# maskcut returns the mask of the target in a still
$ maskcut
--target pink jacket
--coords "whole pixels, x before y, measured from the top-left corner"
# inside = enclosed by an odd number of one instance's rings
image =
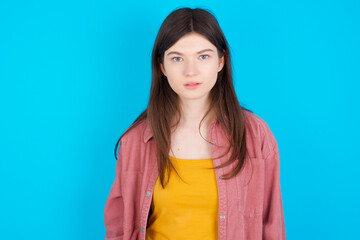
[[[233,240],[237,239],[250,240],[285,240],[285,228],[280,183],[280,170],[279,153],[277,143],[270,129],[263,119],[248,111],[244,110],[246,120],[246,136],[248,155],[244,167],[238,175],[228,180],[223,180],[221,176],[233,168],[234,164],[215,170],[217,182],[219,200],[218,219],[218,240]],[[106,231],[105,240],[133,240],[137,239],[145,240],[147,222],[153,191],[158,175],[154,141],[147,121],[143,121],[124,136],[120,143],[116,168],[116,176],[106,203],[104,213],[104,220]],[[211,147],[212,157],[221,155],[226,149],[228,142],[226,136],[218,122],[214,120],[211,124],[209,130],[209,138],[212,143]],[[212,160],[215,167],[227,160],[231,153],[227,153],[224,157]],[[189,236],[184,236],[184,239],[189,239]]]

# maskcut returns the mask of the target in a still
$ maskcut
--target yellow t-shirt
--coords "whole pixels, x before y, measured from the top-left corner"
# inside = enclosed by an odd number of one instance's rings
[[[165,240],[169,239],[173,240],[194,239],[205,239],[209,240],[218,238],[218,193],[215,173],[213,169],[205,169],[213,167],[213,163],[212,159],[180,159],[169,156],[172,163],[185,183],[180,179],[174,171],[171,172],[171,178],[163,190],[158,177],[155,185],[151,207],[152,213],[149,219],[148,226],[146,232],[146,240]]]

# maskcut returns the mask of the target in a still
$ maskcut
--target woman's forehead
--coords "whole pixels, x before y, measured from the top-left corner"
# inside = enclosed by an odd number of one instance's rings
[[[166,54],[173,52],[177,54],[196,54],[204,52],[206,50],[210,52],[215,52],[216,48],[207,38],[200,34],[196,33],[189,33],[180,38],[179,40],[168,49],[166,50]]]

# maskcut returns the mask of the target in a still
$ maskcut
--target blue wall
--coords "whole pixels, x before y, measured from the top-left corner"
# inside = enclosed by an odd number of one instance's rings
[[[157,32],[164,18],[177,7],[203,7],[214,11],[231,47],[236,90],[241,103],[267,122],[278,142],[280,152],[282,189],[287,239],[353,239],[360,234],[359,227],[359,138],[360,27],[360,2],[355,0],[249,1],[138,1],[134,2],[106,1],[4,1],[0,2],[0,159],[0,239],[104,239],[103,209],[115,175],[114,147],[118,138],[147,105],[151,76],[150,56]]]

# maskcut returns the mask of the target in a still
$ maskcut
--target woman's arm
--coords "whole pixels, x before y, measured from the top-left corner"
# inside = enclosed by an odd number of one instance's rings
[[[116,176],[111,189],[105,206],[104,215],[104,222],[106,230],[105,240],[123,240],[123,228],[124,206],[121,187],[122,158],[122,145],[120,141],[120,143],[116,168]]]
[[[272,151],[265,160],[265,192],[263,218],[263,240],[285,240],[285,227],[283,211],[281,192],[280,183],[280,168],[279,153],[277,143],[273,137],[273,144],[275,144]]]

